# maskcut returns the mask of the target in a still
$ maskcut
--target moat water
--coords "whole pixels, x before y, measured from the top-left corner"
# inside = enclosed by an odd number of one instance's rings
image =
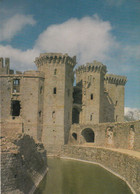
[[[47,176],[45,176],[39,187],[35,193],[36,194],[132,194],[131,190],[129,188],[126,183],[119,178],[115,176],[111,173],[97,165],[82,162],[78,161],[62,159],[50,158],[48,158],[48,162],[49,170]]]

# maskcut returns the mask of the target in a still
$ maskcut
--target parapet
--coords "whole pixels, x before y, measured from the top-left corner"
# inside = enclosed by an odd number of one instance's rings
[[[29,71],[25,71],[23,74],[24,78],[25,76],[30,77],[35,77],[44,78],[44,72],[37,71],[31,70],[27,70]]]
[[[73,57],[69,57],[68,54],[56,53],[41,53],[39,57],[35,58],[35,63],[37,66],[38,67],[42,66],[44,64],[68,64],[72,65],[73,68],[76,64],[76,56]]]
[[[79,66],[75,71],[77,73],[81,73],[79,74],[86,72],[90,72],[88,71],[93,72],[101,72],[105,74],[106,74],[107,70],[106,66],[101,63],[97,61],[93,61],[93,63],[86,63],[86,65]]]
[[[127,81],[127,77],[125,76],[116,75],[112,74],[106,74],[104,79],[107,81],[109,82],[107,83],[110,83],[120,85],[125,85]]]

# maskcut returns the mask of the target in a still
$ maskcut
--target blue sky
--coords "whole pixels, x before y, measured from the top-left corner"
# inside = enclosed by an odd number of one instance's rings
[[[93,60],[97,60],[107,65],[108,73],[118,74],[127,76],[128,81],[126,85],[125,96],[125,107],[140,108],[140,40],[139,36],[140,32],[140,0],[85,0],[38,0],[0,0],[0,55],[4,57],[10,57],[11,61],[11,67],[17,70],[22,70],[35,69],[34,58],[38,56],[40,52],[56,52],[69,53],[70,56],[77,55],[77,65],[81,65],[87,62],[92,62]]]

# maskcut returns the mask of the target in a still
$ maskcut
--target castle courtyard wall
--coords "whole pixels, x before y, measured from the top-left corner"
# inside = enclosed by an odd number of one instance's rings
[[[113,123],[102,123],[95,125],[83,125],[75,124],[71,126],[70,134],[69,139],[69,143],[74,144],[82,144],[87,143],[81,133],[84,129],[89,128],[94,132],[94,140],[93,144],[96,146],[108,147],[117,148],[129,149],[137,151],[140,151],[140,121],[133,121],[133,122]],[[77,140],[73,137],[72,133],[76,133],[77,135]]]

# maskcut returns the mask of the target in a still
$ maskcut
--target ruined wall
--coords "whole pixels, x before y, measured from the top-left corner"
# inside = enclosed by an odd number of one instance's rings
[[[1,192],[4,194],[9,194],[7,193],[14,194],[26,194],[30,192],[33,193],[33,192],[36,188],[46,173],[47,169],[46,151],[45,150],[43,146],[43,145],[44,144],[36,143],[33,138],[28,135],[20,133],[19,134],[20,127],[18,129],[18,123],[13,126],[11,126],[11,132],[14,132],[12,133],[8,133],[10,132],[10,128],[6,131],[6,127],[4,129],[2,124],[2,129],[1,144]],[[10,122],[9,125],[10,126]],[[19,125],[20,126],[20,122]]]
[[[0,116],[0,120],[2,121],[6,119],[9,119],[10,118],[11,106],[11,82],[10,77],[8,78],[7,76],[1,75],[0,78],[0,111],[1,109]]]
[[[128,154],[123,153],[113,150],[102,148],[93,147],[73,146],[63,146],[61,157],[71,157],[69,158],[84,160],[94,162],[99,164],[106,168],[110,171],[120,176],[128,183],[136,194],[139,194],[140,192],[140,157],[138,157]]]
[[[87,143],[83,135],[82,134],[82,130],[90,128],[94,133],[94,142],[90,142],[93,143],[94,143],[95,146],[110,147],[115,148],[132,149],[133,150],[140,151],[140,121],[134,121],[134,122],[114,123],[106,123],[94,125],[72,125],[70,132],[70,135],[69,142],[76,144],[82,144]],[[73,137],[73,133],[76,133],[77,135],[77,140]]]
[[[0,72],[1,76],[3,74],[9,74],[10,72],[9,66],[10,64],[10,59],[9,58],[5,58],[5,60],[2,58],[0,58]]]
[[[41,140],[42,133],[43,115],[43,97],[44,79],[44,75],[39,72],[31,71],[26,71],[28,72],[24,72],[23,77],[20,82],[21,92],[20,91],[21,101],[21,116],[23,120],[24,124],[24,131],[32,136],[36,139]]]
[[[29,134],[35,138],[41,141],[42,131],[42,127],[43,121],[42,117],[43,113],[43,91],[44,77],[43,73],[38,72],[34,71],[29,71],[22,74],[10,74],[0,75],[0,89],[1,87],[0,94],[0,103],[1,113],[0,115],[1,121],[5,122],[9,120],[18,120],[18,121],[22,120],[24,129],[24,133],[25,132]],[[17,102],[19,104],[13,104]]]

